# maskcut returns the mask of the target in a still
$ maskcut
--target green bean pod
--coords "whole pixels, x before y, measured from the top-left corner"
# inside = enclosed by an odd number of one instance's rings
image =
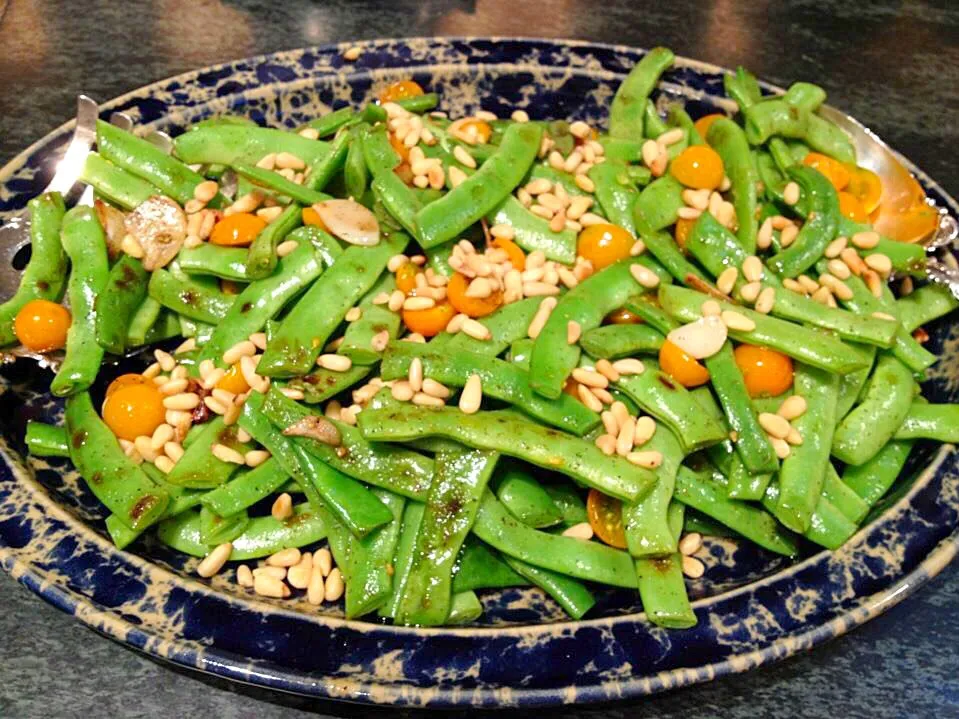
[[[650,232],[657,232],[676,223],[678,212],[686,204],[682,199],[683,186],[671,175],[663,175],[652,182],[642,190],[634,207],[634,215],[637,219],[642,217],[642,225]]]
[[[216,325],[226,317],[234,301],[234,297],[225,294],[217,288],[212,288],[193,279],[179,279],[168,270],[158,269],[151,273],[148,288],[149,296],[161,305],[181,315],[200,322]]]
[[[620,182],[620,176],[625,168],[617,163],[608,161],[593,166],[587,174],[593,182],[595,187],[594,196],[610,223],[617,225],[628,231],[632,236],[637,237],[637,228],[633,216],[634,206],[639,196],[638,192],[631,184]]]
[[[857,530],[857,525],[850,520],[824,496],[820,495],[814,510],[808,527],[802,535],[807,539],[830,550],[835,550],[841,547]],[[779,484],[774,481],[769,484],[761,501],[762,506],[768,511],[776,513],[779,500]]]
[[[625,309],[641,318],[647,324],[659,332],[664,336],[674,329],[680,326],[680,323],[659,307],[657,298],[644,294],[631,296],[624,305]]]
[[[421,502],[409,501],[405,504],[400,522],[399,533],[393,555],[392,564],[394,569],[391,594],[378,610],[378,614],[382,617],[393,618],[402,599],[408,577],[415,558],[414,551],[416,536],[419,530],[425,508]]]
[[[61,241],[72,266],[67,289],[72,318],[66,340],[65,357],[50,386],[51,393],[57,396],[67,396],[86,389],[92,385],[100,369],[104,354],[103,349],[97,342],[97,327],[95,301],[103,292],[108,282],[109,270],[105,238],[101,224],[92,208],[79,206],[66,213],[63,219]]]
[[[56,302],[61,301],[67,281],[67,257],[61,244],[61,226],[64,219],[65,209],[62,196],[58,193],[46,193],[30,200],[28,204],[31,220],[30,229],[31,257],[21,276],[19,286],[14,296],[0,306],[0,346],[11,344],[17,340],[14,330],[14,320],[21,309],[31,300],[40,299]]]
[[[251,449],[251,445],[238,441],[236,425],[227,427],[222,417],[216,416],[206,423],[194,442],[166,476],[166,480],[171,484],[186,487],[207,489],[217,487],[226,482],[239,467],[239,465],[223,461],[212,454],[212,447],[217,444],[221,444],[242,454]]]
[[[442,350],[452,355],[462,351],[467,351],[491,357],[496,357],[509,347],[512,342],[527,336],[527,330],[541,302],[539,297],[531,297],[502,306],[491,314],[477,321],[488,329],[491,336],[490,340],[480,340],[461,332],[456,334],[443,333],[431,340],[430,347],[437,351]]]
[[[900,426],[893,435],[896,440],[929,439],[944,443],[954,443],[959,442],[959,405],[949,404],[932,404],[917,401],[912,403]]]
[[[595,599],[590,591],[579,581],[570,577],[545,569],[538,567],[518,559],[506,556],[505,561],[513,570],[549,595],[575,620],[581,619],[595,604]]]
[[[330,152],[328,143],[306,138],[290,131],[247,125],[231,124],[193,128],[174,139],[174,154],[183,162],[189,164],[219,164],[233,166],[240,164],[254,165],[268,154],[286,152],[298,157],[310,166]]]
[[[675,57],[672,51],[663,47],[658,47],[651,50],[637,63],[633,67],[618,89],[611,104],[609,122],[611,136],[615,138],[638,139],[644,136],[644,117],[647,101],[663,72],[673,65]]]
[[[95,152],[90,152],[85,161],[79,179],[94,188],[97,194],[125,210],[131,210],[154,195],[159,194],[159,190],[146,180],[113,164]]]
[[[274,171],[246,164],[236,164],[231,167],[238,175],[255,185],[271,191],[281,196],[290,198],[297,203],[304,205],[311,205],[331,199],[330,196],[311,188],[304,183],[299,184],[290,180]]]
[[[30,454],[45,457],[70,457],[68,434],[64,428],[29,419],[26,426],[25,443]]]
[[[380,280],[372,287],[358,304],[361,314],[360,318],[349,323],[343,336],[343,340],[338,349],[338,353],[350,357],[354,364],[369,365],[379,361],[383,352],[373,347],[373,339],[385,331],[390,342],[398,336],[400,324],[400,316],[383,305],[374,304],[373,300],[383,293],[389,294],[396,288],[395,277],[391,272],[382,273]]]
[[[682,567],[682,557],[677,551],[665,557],[638,559],[635,563],[638,587],[644,611],[649,619],[658,626],[680,629],[694,626],[697,620],[688,600]],[[678,502],[671,502],[668,512],[668,522],[674,538],[677,543],[683,529],[684,505]]]
[[[772,270],[782,277],[793,278],[804,272],[818,261],[826,247],[836,236],[839,216],[838,196],[831,182],[823,175],[813,168],[805,166],[793,166],[787,171],[790,178],[799,184],[808,207],[806,221],[792,245],[768,259],[768,264]]]
[[[111,269],[106,285],[102,293],[97,296],[94,304],[96,316],[95,324],[97,340],[101,347],[114,354],[123,354],[126,348],[127,335],[131,320],[147,295],[148,274],[140,261],[128,255],[122,255]]]
[[[948,287],[934,283],[930,283],[917,289],[911,294],[898,300],[897,305],[900,320],[904,329],[910,332],[951,312],[959,306],[959,300],[953,296]]]
[[[889,442],[869,460],[858,466],[849,465],[844,468],[842,481],[852,489],[870,506],[875,505],[888,491],[899,476],[916,441],[910,440],[894,440]]]
[[[660,427],[649,441],[641,449],[645,451],[660,451],[663,460],[656,470],[658,481],[648,494],[637,502],[624,504],[622,508],[622,517],[628,550],[633,557],[645,557],[674,553],[677,549],[677,537],[670,525],[669,510],[674,490],[676,474],[684,456],[682,445],[673,433],[665,427]]]
[[[646,324],[634,324],[632,325],[608,325],[595,328],[584,333],[580,340],[581,347],[591,356],[611,360],[643,354],[657,354],[665,338],[661,332]]]
[[[400,226],[414,237],[419,237],[419,228],[417,220],[417,213],[422,209],[423,204],[412,190],[392,171],[383,171],[373,176],[372,188],[375,196],[383,205],[392,218],[398,222]]]
[[[562,521],[562,514],[550,496],[536,478],[517,467],[509,467],[495,479],[495,493],[498,499],[510,513],[526,525],[539,529],[557,524]]]
[[[292,378],[285,383],[285,387],[303,392],[304,396],[302,401],[308,404],[319,404],[333,397],[358,383],[374,371],[375,365],[369,365],[353,364],[350,369],[344,372],[339,372],[321,368],[301,377]]]
[[[374,489],[373,494],[389,511],[392,520],[353,543],[353,548],[350,563],[350,575],[345,594],[345,613],[348,618],[358,617],[376,610],[389,599],[392,589],[393,566],[391,566],[400,531],[400,524],[406,502],[404,498],[381,489]]]
[[[530,583],[525,577],[517,573],[505,560],[501,555],[471,534],[464,543],[457,561],[452,586],[453,593],[479,589],[499,588],[530,585]]]
[[[486,215],[486,219],[491,225],[502,224],[511,226],[514,231],[514,242],[528,252],[541,251],[549,259],[566,264],[575,263],[577,234],[571,230],[564,229],[556,233],[550,229],[548,221],[528,211],[514,195],[508,195]]]
[[[219,516],[228,517],[246,509],[275,492],[289,480],[290,476],[275,458],[271,458],[252,470],[243,473],[201,496],[200,503]]]
[[[264,279],[270,276],[275,270],[278,260],[276,248],[290,233],[302,224],[302,210],[295,204],[291,204],[258,233],[248,248],[247,267],[247,275],[252,280]]]
[[[711,125],[707,134],[709,143],[719,154],[722,160],[726,174],[730,179],[733,202],[736,212],[738,228],[737,237],[743,250],[749,254],[755,253],[758,224],[756,213],[758,172],[754,165],[746,135],[735,123],[727,119],[719,119]]]
[[[204,243],[197,247],[181,249],[176,259],[181,269],[188,274],[209,275],[220,278],[243,282],[247,282],[251,279],[247,270],[248,251],[246,248],[217,246],[211,243]]]

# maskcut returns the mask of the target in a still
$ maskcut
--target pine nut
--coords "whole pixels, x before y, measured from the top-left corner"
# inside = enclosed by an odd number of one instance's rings
[[[767,412],[759,413],[758,421],[764,430],[773,437],[783,439],[788,435],[791,427],[789,421],[780,415]]]
[[[596,438],[595,445],[607,456],[611,456],[616,453],[616,445],[617,439],[614,434],[603,434]]]
[[[475,339],[483,341],[491,339],[492,335],[489,329],[484,325],[476,320],[468,317],[463,323],[461,332]]]
[[[609,379],[597,372],[583,368],[577,368],[572,371],[572,378],[579,383],[588,387],[595,387],[604,389],[609,386]]]
[[[706,300],[701,307],[701,312],[703,316],[720,316],[722,311],[721,307],[717,301],[713,300]]]
[[[786,204],[791,206],[796,204],[800,198],[800,187],[796,182],[790,181],[785,187],[783,191],[783,199]]]
[[[840,253],[845,249],[848,243],[848,239],[845,237],[838,237],[828,244],[824,251],[824,256],[828,259],[833,259],[839,257]]]
[[[158,452],[163,448],[166,443],[173,439],[174,435],[174,428],[168,424],[164,423],[158,426],[151,437],[151,449]]]
[[[317,359],[317,365],[328,370],[338,372],[347,372],[352,366],[352,361],[348,356],[333,354],[321,354]]]
[[[742,299],[748,302],[755,302],[762,289],[761,283],[757,281],[758,282],[750,282],[740,288],[740,295]]]
[[[579,218],[580,224],[585,227],[600,224],[606,224],[607,220],[599,215],[589,212],[587,212]]]
[[[808,275],[802,274],[796,279],[806,292],[811,294],[816,291],[819,287],[818,283]]]
[[[650,289],[657,287],[660,281],[658,276],[650,270],[643,266],[638,264],[634,264],[630,266],[630,272],[633,277],[639,284],[645,288]]]
[[[681,554],[688,556],[692,555],[699,551],[703,544],[702,535],[696,532],[692,532],[683,536],[678,545],[678,548]]]
[[[167,457],[174,463],[178,462],[182,457],[185,451],[179,442],[171,441],[164,444],[163,450]]]
[[[289,588],[282,580],[263,574],[254,574],[254,592],[258,595],[270,598],[285,598],[291,595],[291,591]]]
[[[641,151],[642,160],[650,169],[656,161],[660,153],[660,149],[655,140],[646,140],[642,146]]]
[[[840,252],[840,259],[846,263],[854,275],[860,276],[867,267],[865,263],[854,248],[848,247]]]
[[[267,557],[265,561],[268,566],[279,567],[289,567],[293,566],[299,562],[301,558],[301,551],[294,547],[281,550]]]
[[[540,304],[538,309],[528,328],[527,333],[530,338],[535,339],[540,333],[557,303],[557,300],[553,297],[546,297]]]
[[[744,260],[742,266],[743,275],[747,282],[757,282],[761,280],[763,276],[763,268],[761,260],[757,256],[751,255]]]
[[[879,311],[874,311],[876,312],[872,312],[870,316],[874,318],[892,321],[896,321],[895,317],[887,313]]]
[[[854,234],[851,238],[852,244],[861,249],[872,249],[878,245],[880,238],[879,234],[874,231],[864,231]]]
[[[602,412],[603,408],[603,404],[590,390],[590,388],[581,384],[577,386],[577,394],[582,403],[585,405],[591,410],[598,413]]]
[[[828,305],[832,299],[832,291],[827,287],[824,286],[820,287],[811,295],[811,299],[821,304]]]
[[[780,243],[783,248],[789,247],[795,240],[798,237],[799,229],[795,224],[791,224],[782,230],[780,237]]]
[[[565,210],[559,210],[550,221],[549,227],[552,232],[560,232],[564,230],[566,226],[567,218]]]
[[[324,547],[314,553],[313,560],[315,567],[319,568],[322,577],[327,577],[330,573],[333,566],[332,559],[332,555],[329,549]]]
[[[227,542],[219,545],[208,554],[198,565],[196,571],[199,576],[205,578],[209,578],[218,573],[229,559],[233,549],[232,543]]]
[[[270,458],[270,453],[265,450],[250,450],[245,453],[244,458],[244,463],[249,467],[254,468],[264,463],[268,459]]]
[[[754,330],[756,326],[753,320],[736,311],[726,310],[721,313],[722,322],[730,329],[736,331],[749,332]]]
[[[767,315],[773,308],[775,301],[775,289],[772,287],[766,287],[760,294],[755,303],[754,307],[756,311]]]
[[[418,392],[413,395],[412,402],[414,405],[426,407],[442,407],[446,404],[443,399],[427,394],[424,392]]]
[[[425,394],[444,400],[449,398],[451,394],[450,390],[441,383],[430,378],[425,378],[423,381],[423,385],[422,390]]]
[[[719,275],[716,281],[717,288],[724,294],[729,295],[733,289],[739,273],[737,267],[728,267]]]
[[[283,521],[291,516],[293,512],[292,498],[290,494],[284,492],[277,497],[271,508],[271,514],[273,518],[279,521]]]
[[[610,410],[606,410],[601,413],[601,418],[604,428],[608,434],[615,437],[619,435],[619,424],[614,414]]]
[[[842,281],[830,274],[824,274],[819,277],[820,283],[830,289],[835,296],[844,301],[852,299],[853,293],[851,289]]]
[[[645,371],[645,366],[640,360],[633,358],[627,358],[613,362],[612,367],[623,376],[641,374]]]
[[[558,276],[563,285],[570,289],[578,285],[579,281],[571,270],[563,266],[559,266],[557,269]]]
[[[418,311],[430,309],[435,307],[435,301],[431,297],[413,296],[405,299],[402,306],[404,310],[411,311]]]
[[[323,603],[324,595],[324,581],[322,573],[314,560],[307,589],[307,601],[314,606],[318,606]]]
[[[464,414],[474,414],[479,410],[482,399],[482,388],[480,375],[472,374],[468,379],[460,396],[458,407]]]
[[[166,409],[187,411],[196,408],[200,403],[200,399],[198,395],[194,393],[181,393],[172,396],[166,397],[162,400],[162,404]]]
[[[786,459],[791,453],[791,446],[783,439],[772,437],[771,436],[770,441],[778,458],[781,459]]]
[[[176,361],[173,356],[162,350],[158,349],[154,351],[154,356],[157,361],[164,372],[172,372],[176,366]]]
[[[655,420],[651,417],[647,416],[643,416],[636,419],[633,442],[635,446],[642,446],[652,438],[656,432],[657,426]]]
[[[261,158],[256,164],[256,167],[263,169],[274,171],[276,158],[276,153],[269,153]]]
[[[324,600],[327,602],[333,602],[339,600],[343,595],[345,588],[341,572],[339,568],[333,568],[326,580],[324,586]]]
[[[636,422],[633,417],[628,417],[624,423],[620,427],[616,442],[616,453],[624,457],[632,450],[633,446]]]
[[[787,443],[792,446],[799,446],[803,444],[803,439],[801,435],[798,430],[793,426],[786,438]]]
[[[571,320],[567,324],[567,344],[572,345],[576,344],[579,340],[582,333],[582,329],[579,323]]]
[[[698,559],[691,556],[683,555],[681,561],[683,574],[693,579],[701,578],[704,574],[705,570],[705,565]]]
[[[782,402],[777,412],[782,417],[789,421],[793,420],[803,415],[807,409],[807,401],[800,395],[791,395]]]
[[[251,357],[256,354],[256,347],[252,341],[244,340],[237,343],[224,352],[222,359],[225,364],[232,365],[241,360],[242,357],[247,356]]]
[[[189,380],[181,378],[179,379],[169,379],[161,384],[159,390],[162,396],[171,396],[181,393],[189,387]]]
[[[245,464],[245,458],[241,453],[221,443],[215,443],[212,448],[212,454],[219,459],[224,462],[241,465]]]
[[[414,357],[409,367],[408,374],[408,381],[410,386],[414,393],[421,392],[423,380],[423,369],[422,360],[418,357]]]
[[[871,293],[876,299],[881,299],[883,295],[883,283],[878,273],[872,270],[867,270],[862,273],[863,279]]]
[[[159,454],[154,461],[154,464],[156,468],[165,474],[168,474],[174,468],[174,462],[168,457]]]
[[[585,541],[591,540],[594,535],[591,525],[587,522],[582,522],[571,526],[562,532],[562,536],[568,537]]]
[[[595,184],[588,176],[581,174],[576,174],[574,177],[574,181],[577,186],[578,187],[585,192],[592,193],[595,191]]]
[[[308,552],[303,554],[299,562],[290,568],[287,574],[287,580],[292,587],[299,589],[307,589],[313,573],[313,568],[312,555]]]
[[[653,450],[630,452],[625,458],[635,465],[649,469],[655,469],[661,465],[663,457],[661,452]]]
[[[408,381],[395,381],[391,389],[391,394],[394,399],[404,402],[410,401],[415,393]]]
[[[773,228],[771,219],[767,218],[762,224],[757,235],[757,249],[768,249],[771,245]]]
[[[848,265],[840,259],[830,259],[827,264],[827,268],[831,274],[842,280],[848,279],[851,275],[851,271]]]
[[[254,578],[249,566],[243,565],[238,566],[236,573],[236,580],[238,585],[242,587],[249,588],[253,587],[254,583]]]
[[[868,267],[882,275],[889,275],[892,270],[892,263],[890,259],[886,254],[876,253],[866,256],[864,259],[865,263]]]
[[[619,372],[615,369],[610,361],[606,359],[601,359],[596,362],[596,371],[603,375],[605,377],[611,382],[615,382],[619,380],[620,376]]]
[[[281,580],[285,580],[287,576],[287,569],[284,567],[260,566],[253,569],[252,573],[254,577],[261,575],[263,575]]]

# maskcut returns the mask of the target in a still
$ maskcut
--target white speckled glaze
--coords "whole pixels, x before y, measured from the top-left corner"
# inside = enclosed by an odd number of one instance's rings
[[[44,392],[48,379],[29,366],[16,365],[1,374],[0,561],[6,571],[47,600],[101,632],[151,654],[202,671],[286,691],[366,702],[435,706],[509,706],[601,701],[650,693],[745,670],[810,647],[870,619],[909,594],[948,563],[956,553],[959,518],[959,480],[952,448],[917,451],[901,484],[883,513],[837,552],[812,552],[793,564],[721,538],[707,541],[706,576],[689,585],[700,625],[687,631],[662,630],[647,623],[632,592],[604,592],[590,619],[570,623],[554,603],[532,588],[485,593],[483,623],[464,628],[417,629],[344,619],[338,605],[317,610],[302,600],[261,600],[235,585],[230,571],[207,582],[190,573],[195,563],[152,542],[139,542],[126,552],[116,551],[104,534],[101,508],[63,461],[24,457],[22,441],[26,419],[58,417],[61,407]],[[515,107],[525,107],[533,117],[577,117],[602,123],[615,86],[643,52],[630,48],[567,42],[492,38],[361,42],[363,53],[355,64],[342,61],[344,46],[315,48],[244,60],[176,77],[130,93],[102,107],[127,111],[145,128],[178,130],[203,117],[230,112],[247,115],[262,123],[292,126],[331,108],[364,100],[391,81],[410,76],[441,94],[442,109],[458,112],[482,107],[504,116]],[[0,172],[0,212],[16,210],[43,187],[72,129],[67,123],[23,152]],[[660,91],[687,98],[694,115],[729,102],[722,97],[722,69],[682,59],[665,78]],[[942,321],[931,328],[933,350],[945,357],[930,373],[925,392],[937,401],[956,401],[959,388],[956,329]],[[930,179],[910,166],[939,204],[956,213],[959,208]]]

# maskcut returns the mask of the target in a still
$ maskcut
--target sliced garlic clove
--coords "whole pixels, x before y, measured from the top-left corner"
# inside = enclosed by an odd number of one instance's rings
[[[174,200],[164,196],[152,196],[135,208],[125,219],[125,230],[137,241],[144,252],[143,268],[151,272],[165,266],[176,256],[186,237],[187,221],[184,211]]]
[[[719,352],[727,338],[727,328],[720,317],[710,315],[672,330],[666,338],[696,360],[710,357]]]
[[[379,243],[380,237],[380,229],[377,219],[371,211],[362,205],[352,200],[343,200],[335,199],[314,204],[313,208],[319,216],[322,222],[329,232],[338,238],[350,244],[365,246],[373,246]]]

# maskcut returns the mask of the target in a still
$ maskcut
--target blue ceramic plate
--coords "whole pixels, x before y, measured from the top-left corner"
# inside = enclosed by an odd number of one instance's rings
[[[644,618],[634,592],[606,591],[589,619],[572,623],[536,589],[490,592],[482,597],[486,611],[480,624],[467,628],[413,629],[343,619],[339,608],[314,609],[303,600],[268,601],[236,586],[231,571],[205,582],[192,573],[195,562],[145,541],[118,552],[105,537],[102,510],[63,461],[26,458],[22,441],[25,422],[33,418],[56,419],[62,407],[45,392],[50,378],[30,364],[20,364],[3,370],[0,403],[0,558],[3,568],[40,596],[99,631],[157,657],[223,677],[300,694],[397,705],[460,706],[546,705],[633,697],[739,672],[811,647],[878,615],[940,571],[956,555],[959,496],[955,455],[929,446],[919,451],[881,514],[837,553],[816,552],[793,564],[723,539],[708,542],[707,574],[689,586],[700,623],[688,631],[658,629]],[[393,80],[410,77],[440,94],[444,108],[456,112],[483,108],[504,116],[521,107],[535,118],[581,118],[603,124],[615,87],[644,52],[626,47],[518,39],[464,39],[367,42],[357,63],[342,61],[343,46],[293,51],[222,65],[159,82],[108,103],[103,110],[124,110],[146,127],[178,132],[187,124],[215,114],[239,112],[265,124],[293,126],[338,106],[363,102]],[[0,172],[0,213],[18,209],[44,187],[73,127],[67,123],[25,151]],[[681,59],[665,77],[659,92],[684,97],[694,117],[722,104],[722,69]],[[951,324],[932,326],[931,348],[945,357],[931,372],[925,394],[937,402],[959,400],[959,335]],[[956,213],[959,208],[927,177],[910,165],[936,203]]]

